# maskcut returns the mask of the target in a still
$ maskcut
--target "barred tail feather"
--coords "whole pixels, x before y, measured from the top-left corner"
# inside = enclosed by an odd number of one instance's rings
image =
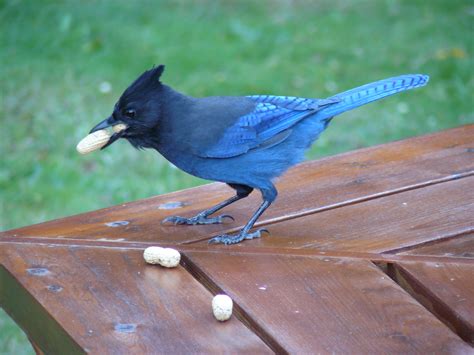
[[[340,102],[329,106],[326,108],[320,110],[314,117],[321,120],[330,118],[334,116],[366,104],[403,91],[423,86],[427,84],[429,80],[429,76],[420,74],[408,74],[382,80],[368,84],[343,92],[329,98],[342,100]]]

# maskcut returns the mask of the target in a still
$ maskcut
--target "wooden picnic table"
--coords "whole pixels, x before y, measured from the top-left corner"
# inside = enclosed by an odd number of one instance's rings
[[[269,229],[271,234],[233,246],[208,245],[207,240],[221,231],[234,232],[243,225],[260,203],[258,193],[225,209],[236,222],[207,226],[162,226],[159,221],[172,214],[190,216],[232,195],[227,185],[216,183],[0,233],[0,304],[25,331],[40,352],[62,354],[91,352],[95,354],[243,352],[250,353],[474,353],[474,124],[442,132],[356,151],[302,164],[291,170],[278,182],[279,198],[257,223]],[[146,264],[142,256],[144,248],[154,245],[171,246],[182,252],[181,265],[173,270]],[[212,317],[211,298],[218,293],[227,293],[234,301],[234,316],[223,324]]]

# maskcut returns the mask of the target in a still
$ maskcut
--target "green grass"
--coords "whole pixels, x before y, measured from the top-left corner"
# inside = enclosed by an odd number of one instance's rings
[[[204,182],[174,169],[156,153],[135,151],[125,142],[116,143],[105,151],[84,157],[75,153],[75,145],[93,125],[108,115],[121,91],[140,73],[154,64],[166,63],[167,67],[163,80],[177,89],[195,96],[269,93],[313,97],[325,97],[361,84],[398,74],[416,72],[429,74],[432,80],[427,87],[390,98],[351,112],[335,120],[307,155],[315,158],[474,122],[472,95],[474,91],[472,23],[474,12],[474,1],[409,0],[365,1],[331,0],[314,2],[268,1],[197,1],[158,2],[146,1],[1,1],[0,5],[1,105],[0,229],[4,230],[197,185]],[[0,314],[0,354],[31,352],[7,318]],[[110,93],[101,93],[99,87],[105,81],[111,85]]]

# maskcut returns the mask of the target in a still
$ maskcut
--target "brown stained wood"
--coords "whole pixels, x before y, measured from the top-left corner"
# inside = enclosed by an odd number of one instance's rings
[[[35,299],[85,351],[97,354],[164,353],[204,353],[227,352],[270,353],[270,349],[235,317],[222,324],[213,318],[211,310],[212,294],[181,267],[170,269],[145,264],[141,251],[75,247],[47,247],[36,245],[10,245],[2,244],[0,258],[4,268],[16,278],[16,283],[29,292]],[[29,326],[39,326],[33,318],[30,323],[21,325],[28,331]],[[14,297],[9,297],[8,301],[10,305]],[[21,311],[12,308],[13,313]],[[28,304],[18,305],[29,308]],[[7,292],[2,288],[0,294]]]
[[[449,263],[432,263],[404,262],[395,265],[395,279],[412,295],[429,310],[440,318],[453,329],[466,341],[474,345],[474,265]]]
[[[31,294],[31,293],[15,280],[15,276],[10,273],[4,266],[0,264],[0,305],[10,316],[17,324],[21,326],[28,336],[35,349],[36,353],[40,353],[37,343],[41,345],[44,353],[67,354],[84,354],[85,352],[79,345],[41,305]],[[0,260],[3,260],[2,250],[4,249],[0,248]]]
[[[233,246],[209,246],[201,241],[223,231],[234,231],[248,219],[261,201],[258,193],[224,210],[236,218],[234,223],[210,226],[160,226],[161,219],[172,214],[190,216],[230,196],[233,192],[220,183],[155,197],[80,215],[0,233],[0,302],[44,353],[67,353],[88,351],[92,353],[259,353],[263,352],[324,353],[469,353],[473,351],[444,322],[466,340],[472,325],[472,318],[457,295],[466,296],[470,309],[474,298],[471,285],[459,292],[474,265],[471,252],[474,210],[474,124],[435,134],[388,144],[302,164],[288,172],[277,184],[280,194],[279,199],[263,216],[259,224],[266,224],[272,235]],[[176,247],[183,253],[182,266],[171,270],[145,264],[142,258],[143,247],[157,244]],[[236,300],[234,317],[228,322],[219,324],[212,316],[210,307],[212,294],[223,289]],[[371,262],[389,265],[398,282],[434,313],[430,313]],[[441,274],[425,270],[435,264],[444,264],[449,272]],[[457,275],[445,289],[441,288],[449,275]]]
[[[399,255],[427,255],[447,257],[465,258],[474,259],[474,233],[467,233],[444,240],[414,248],[409,250],[400,252]]]
[[[270,235],[264,233],[263,237],[242,243],[235,247],[240,250],[257,247],[264,248],[311,248],[328,252],[335,250],[342,251],[378,253],[439,239],[469,230],[474,230],[474,176],[439,184],[364,202],[277,223],[267,226]],[[226,250],[227,246],[215,246]]]
[[[31,345],[34,350],[36,355],[45,355],[45,354],[35,343],[30,340]]]
[[[474,125],[468,125],[439,133],[361,150],[302,164],[291,170],[278,181],[279,198],[262,217],[259,224],[275,221],[358,202],[379,196],[472,174],[474,173],[474,153],[469,149],[473,148]],[[237,221],[225,225],[199,226],[163,226],[159,223],[164,217],[174,214],[190,216],[232,195],[232,191],[223,184],[212,184],[206,186],[173,193],[62,219],[0,233],[0,237],[5,236],[67,238],[102,240],[147,241],[151,242],[174,243],[190,242],[222,232],[229,228],[234,230],[246,222],[261,201],[258,193],[225,209],[225,213],[233,215]],[[110,227],[105,224],[126,220],[127,224]],[[183,206],[173,209],[162,208]]]
[[[395,254],[391,252],[387,253],[361,252],[344,251],[336,250],[326,251],[315,249],[273,248],[249,247],[241,248],[237,245],[227,247],[229,251],[236,255],[241,254],[251,254],[309,256],[315,256],[333,258],[341,258],[369,260],[378,264],[395,263],[405,261],[434,262],[451,262],[459,264],[465,263],[474,265],[474,258],[460,257],[452,256]],[[121,250],[138,250],[142,251],[153,244],[140,242],[122,242],[100,241],[77,240],[48,238],[37,238],[5,237],[0,239],[0,248],[2,244],[29,244],[48,246],[93,247],[100,247]],[[212,245],[198,243],[200,244],[185,244],[177,246],[169,244],[161,244],[162,247],[169,247],[178,249],[181,253],[194,252],[221,253],[222,249],[216,248]]]
[[[186,253],[186,267],[210,289],[223,291],[234,299],[240,317],[248,320],[249,326],[262,336],[276,339],[289,353],[468,353],[471,349],[442,323],[427,311],[374,265],[367,261],[326,258],[262,255],[235,255],[231,253],[191,253]]]

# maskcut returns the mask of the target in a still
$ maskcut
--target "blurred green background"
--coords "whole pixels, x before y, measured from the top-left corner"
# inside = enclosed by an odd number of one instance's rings
[[[124,140],[101,152],[82,157],[75,152],[75,145],[95,124],[109,115],[115,101],[128,84],[142,72],[155,64],[167,64],[163,81],[181,91],[196,96],[218,95],[277,94],[312,97],[325,97],[361,84],[399,74],[417,72],[429,74],[432,79],[428,87],[393,97],[345,114],[334,121],[308,154],[311,159],[474,122],[473,105],[473,1],[409,0],[363,1],[335,0],[308,1],[36,1],[16,1],[0,0],[1,102],[0,230],[9,229],[205,183],[173,168],[154,151],[135,151]],[[33,353],[26,338],[10,319],[0,309],[0,354]]]

